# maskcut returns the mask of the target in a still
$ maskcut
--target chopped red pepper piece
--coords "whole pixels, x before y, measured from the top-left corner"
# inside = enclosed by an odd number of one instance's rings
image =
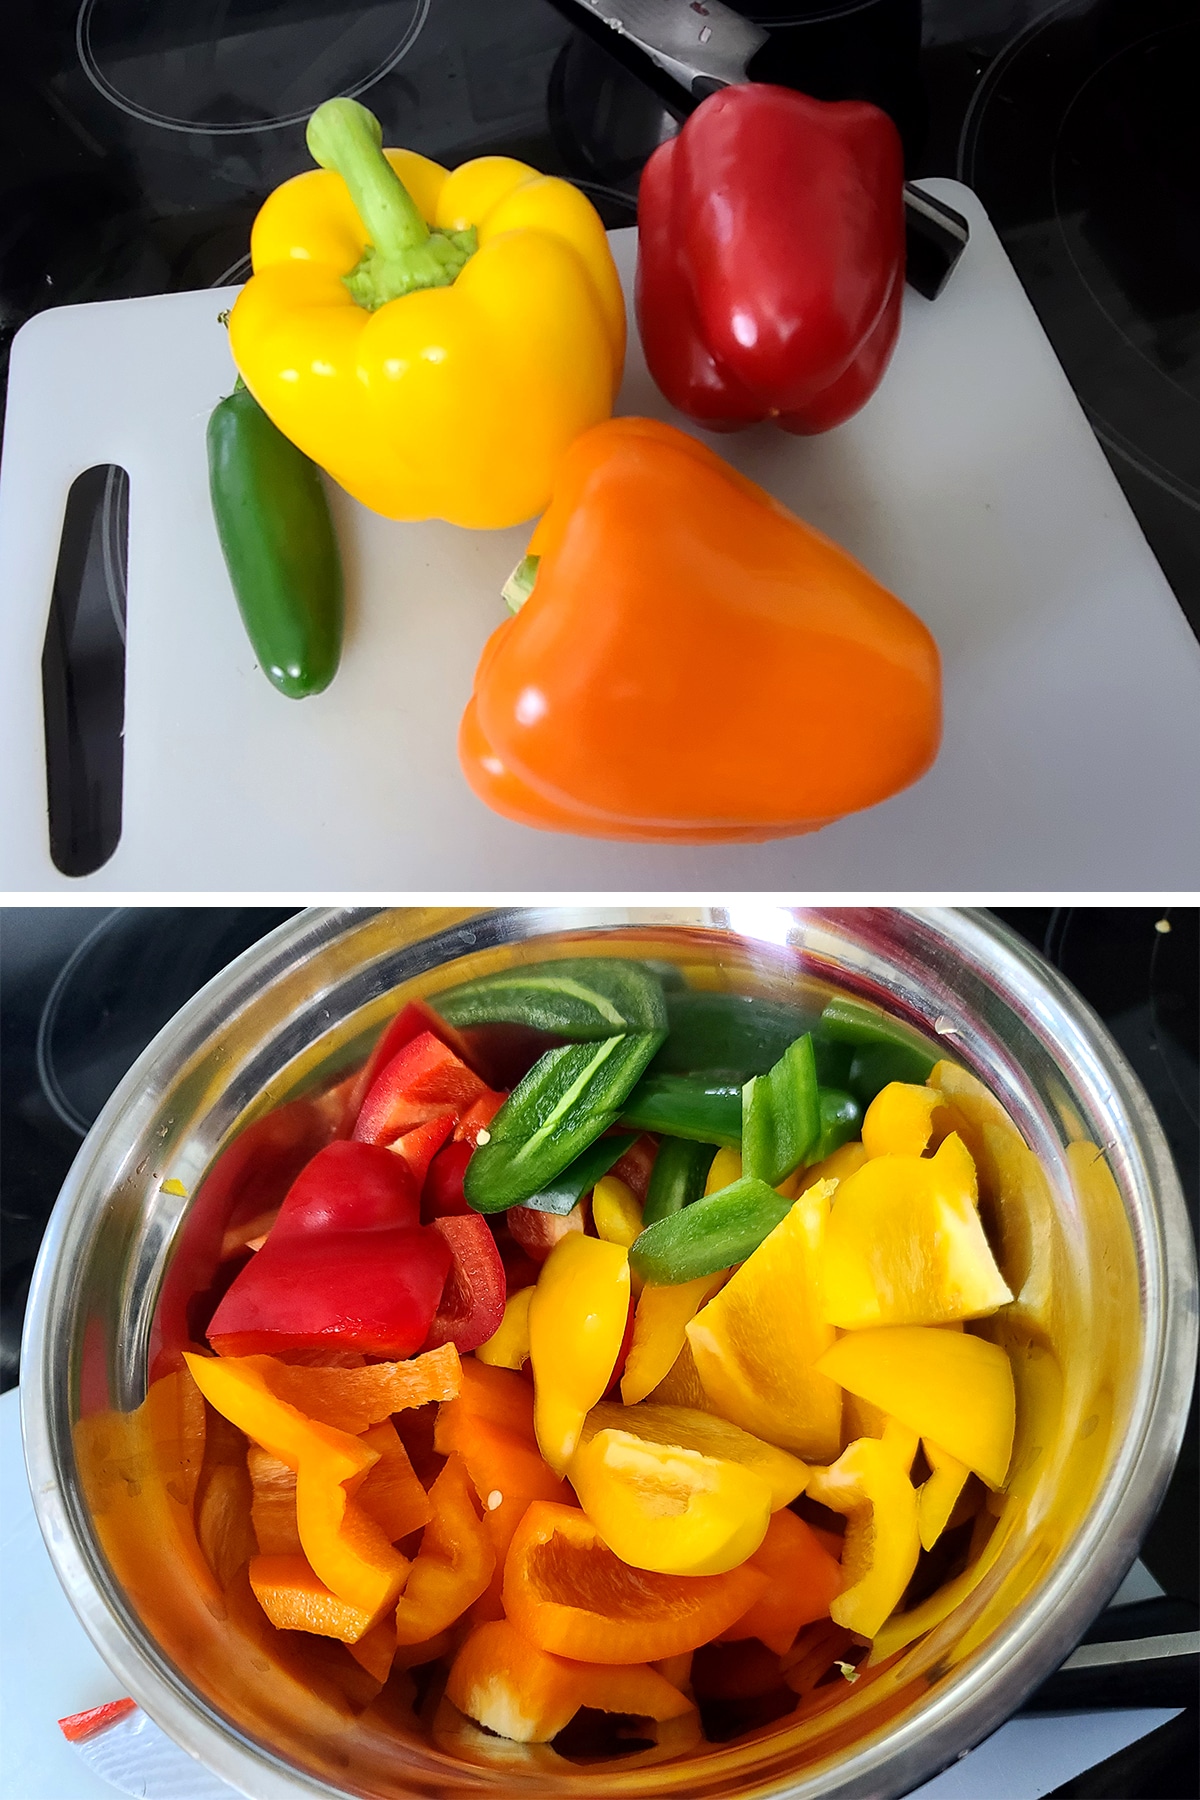
[[[825,103],[789,89],[763,83],[723,88],[694,111],[678,135],[659,146],[645,167],[639,188],[637,313],[650,373],[671,403],[708,428],[733,429],[771,418],[783,429],[804,434],[825,431],[862,407],[883,374],[898,335],[904,275],[903,167],[899,136],[887,114],[861,101]]]
[[[449,1107],[459,1117],[487,1091],[485,1083],[431,1031],[426,1031],[404,1046],[379,1073],[362,1104],[353,1132],[354,1140],[385,1145]]]
[[[506,1093],[486,1088],[462,1115],[454,1131],[455,1142],[465,1140],[473,1149],[477,1143],[480,1132],[485,1130],[508,1097]]]
[[[470,1060],[463,1037],[421,1000],[407,1002],[384,1030],[370,1056],[356,1077],[347,1105],[348,1117],[352,1125],[357,1118],[364,1100],[379,1074],[405,1046],[423,1033],[430,1032],[469,1065]]]
[[[243,1355],[331,1345],[374,1355],[407,1357],[422,1346],[440,1301],[452,1259],[449,1246],[436,1232],[420,1227],[416,1182],[405,1160],[378,1146],[343,1141],[334,1143],[314,1157],[295,1182],[264,1245],[228,1288],[209,1325],[209,1340],[221,1355]]]
[[[427,1222],[440,1217],[469,1214],[473,1211],[463,1191],[463,1178],[474,1147],[465,1140],[445,1144],[432,1158],[422,1191],[422,1216]]]
[[[505,1268],[487,1220],[475,1212],[469,1215],[434,1218],[428,1230],[444,1239],[452,1259],[441,1302],[429,1328],[423,1348],[430,1350],[452,1341],[462,1354],[487,1341],[500,1326],[506,1299]]]
[[[455,1115],[452,1109],[446,1108],[424,1123],[415,1127],[388,1145],[388,1152],[402,1156],[412,1171],[419,1191],[423,1188],[432,1160],[455,1128]]]

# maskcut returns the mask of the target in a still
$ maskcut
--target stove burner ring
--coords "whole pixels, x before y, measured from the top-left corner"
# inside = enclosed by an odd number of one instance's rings
[[[277,130],[305,123],[318,101],[300,109],[244,122],[180,118],[154,109],[121,92],[103,70],[93,42],[93,21],[107,0],[82,0],[76,23],[76,52],[87,79],[110,103],[130,117],[165,130],[210,136],[235,136]],[[336,90],[336,97],[358,97],[399,66],[424,28],[433,0],[412,0],[412,13],[398,41],[378,64],[363,76]],[[319,98],[332,97],[327,92]]]
[[[35,1055],[38,1078],[45,1098],[60,1121],[81,1138],[86,1135],[93,1121],[81,1114],[64,1091],[54,1061],[53,1038],[63,1000],[73,979],[96,945],[121,920],[120,910],[115,910],[101,919],[76,947],[58,973],[43,1006],[38,1024]]]

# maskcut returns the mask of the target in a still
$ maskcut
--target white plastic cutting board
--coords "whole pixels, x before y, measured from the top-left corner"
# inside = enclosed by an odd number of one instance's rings
[[[337,520],[352,595],[344,664],[330,691],[297,704],[274,693],[255,667],[232,599],[208,509],[204,438],[207,415],[234,375],[219,315],[232,289],[47,310],[25,326],[15,340],[0,496],[0,888],[14,890],[440,890],[956,889],[1179,890],[1200,887],[1200,652],[985,215],[968,189],[937,179],[924,185],[970,216],[971,241],[947,289],[933,304],[907,291],[901,342],[881,388],[858,417],[820,439],[798,440],[769,427],[715,440],[721,453],[853,553],[928,622],[945,659],[945,738],[936,768],[912,791],[807,838],[712,848],[633,846],[535,832],[499,819],[474,798],[458,771],[454,739],[481,645],[505,615],[498,591],[524,549],[529,529],[474,534],[441,523],[391,524],[337,495]],[[92,878],[69,882],[48,854],[39,665],[66,493],[80,470],[110,460],[128,469],[131,491],[123,838],[110,862]],[[671,417],[632,344],[618,410]],[[631,294],[635,233],[612,233],[614,253]]]

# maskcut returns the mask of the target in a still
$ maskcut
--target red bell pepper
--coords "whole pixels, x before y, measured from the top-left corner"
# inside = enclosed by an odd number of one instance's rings
[[[439,1235],[448,1247],[452,1260],[442,1298],[423,1345],[427,1351],[452,1342],[463,1355],[487,1341],[498,1329],[505,1310],[506,1290],[504,1265],[487,1219],[473,1212],[468,1215],[435,1218],[429,1228],[429,1233]]]
[[[437,1232],[420,1226],[418,1185],[406,1161],[383,1147],[339,1140],[318,1153],[296,1179],[264,1244],[227,1290],[209,1325],[209,1341],[221,1355],[272,1353],[303,1348],[331,1348],[404,1359],[422,1347],[439,1305],[452,1261],[450,1246]]]
[[[449,1108],[458,1119],[488,1091],[485,1083],[431,1031],[424,1031],[401,1049],[379,1073],[364,1100],[353,1131],[354,1140],[374,1144],[387,1144]]]
[[[473,1152],[473,1144],[462,1139],[445,1145],[434,1156],[429,1166],[421,1197],[422,1215],[427,1222],[440,1217],[470,1214],[473,1210],[465,1196],[463,1181],[467,1165]]]
[[[455,1128],[455,1115],[452,1109],[446,1108],[436,1114],[426,1122],[401,1135],[387,1146],[389,1153],[403,1158],[413,1174],[418,1190],[422,1189],[433,1160]]]
[[[351,1126],[358,1116],[363,1100],[372,1087],[377,1076],[406,1045],[425,1032],[431,1032],[464,1061],[470,1062],[463,1038],[426,1004],[418,999],[407,1003],[385,1028],[366,1062],[355,1077],[347,1105]]]
[[[658,147],[645,166],[639,189],[637,313],[647,364],[670,403],[709,429],[735,429],[770,418],[786,430],[807,435],[829,429],[858,410],[878,385],[897,338],[904,281],[903,165],[899,135],[887,115],[863,101],[825,102],[770,84],[727,87],[702,102],[675,137]]]

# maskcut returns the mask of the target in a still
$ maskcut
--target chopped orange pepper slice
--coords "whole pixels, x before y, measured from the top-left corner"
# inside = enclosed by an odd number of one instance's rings
[[[408,1572],[408,1561],[394,1549],[378,1526],[350,1497],[379,1454],[350,1434],[308,1418],[270,1391],[263,1371],[248,1365],[261,1359],[212,1359],[185,1352],[185,1360],[200,1390],[218,1411],[265,1449],[296,1470],[296,1524],[302,1549],[318,1580],[342,1600],[370,1615],[370,1624],[396,1599]]]
[[[503,1594],[507,1617],[539,1648],[577,1660],[616,1664],[655,1661],[699,1647],[741,1616],[768,1585],[766,1576],[746,1564],[721,1575],[681,1577],[632,1570],[605,1546],[595,1526],[582,1511],[545,1502],[532,1503],[513,1537],[505,1564]]]
[[[355,1436],[399,1411],[455,1397],[461,1382],[459,1353],[453,1344],[447,1344],[407,1361],[377,1363],[359,1368],[298,1367],[267,1355],[221,1358],[222,1365],[243,1366],[259,1374],[268,1390],[310,1419]]]
[[[397,1649],[392,1621],[385,1617],[354,1642],[347,1642],[347,1647],[354,1659],[381,1684],[387,1681]]]
[[[1015,1393],[1011,1362],[1002,1347],[971,1334],[910,1325],[847,1333],[821,1359],[819,1367],[826,1374],[898,1420],[918,1436],[929,1438],[995,1489],[1003,1485],[1011,1455],[1015,1424]]]
[[[686,1328],[698,1374],[714,1411],[757,1436],[807,1458],[825,1461],[837,1453],[840,1437],[841,1395],[837,1385],[814,1368],[817,1358],[834,1342],[834,1332],[822,1319],[822,1262],[833,1184],[821,1181],[796,1199],[784,1218]]]
[[[994,1260],[978,1216],[975,1165],[957,1133],[949,1135],[932,1158],[887,1154],[872,1158],[839,1185],[830,1218],[824,1257],[824,1316],[830,1324],[849,1330],[891,1325],[930,1325],[988,1315],[1013,1298]]]
[[[440,1408],[435,1431],[435,1448],[443,1454],[461,1455],[484,1511],[482,1520],[495,1552],[496,1568],[488,1588],[491,1616],[501,1616],[500,1592],[504,1559],[518,1523],[532,1499],[570,1502],[570,1491],[545,1463],[537,1448],[533,1432],[532,1389],[517,1373],[488,1370],[504,1380],[477,1384],[471,1374],[472,1360],[464,1360],[464,1394]],[[495,1403],[495,1416],[472,1407],[482,1397]]]
[[[355,1497],[358,1505],[378,1524],[388,1541],[393,1543],[428,1524],[433,1514],[430,1499],[416,1475],[406,1450],[390,1420],[384,1420],[361,1434],[361,1441],[379,1454],[379,1460],[368,1472]]]
[[[569,1661],[533,1646],[507,1619],[483,1624],[465,1642],[454,1661],[446,1685],[446,1695],[460,1711],[503,1738],[524,1743],[546,1743],[569,1723],[581,1706],[664,1721],[693,1712],[692,1703],[660,1673],[646,1666],[611,1666]]]
[[[261,1555],[252,1559],[249,1566],[249,1580],[254,1593],[272,1625],[279,1629],[303,1631],[340,1640],[348,1644],[357,1644],[371,1629],[373,1622],[371,1615],[339,1598],[320,1581],[303,1555]]]
[[[829,1616],[830,1606],[844,1587],[839,1562],[822,1543],[812,1528],[786,1507],[772,1516],[765,1538],[751,1559],[751,1565],[766,1574],[770,1584],[762,1596],[721,1636],[726,1641],[755,1637],[779,1656],[789,1652],[801,1627]]]
[[[402,1646],[425,1642],[458,1619],[486,1590],[495,1566],[495,1553],[488,1535],[476,1510],[466,1466],[459,1455],[451,1455],[429,1493],[433,1516],[426,1530],[396,1614],[396,1642]]]
[[[251,1517],[259,1554],[273,1557],[302,1554],[296,1523],[295,1491],[296,1485],[295,1470],[252,1442],[248,1448],[247,1462],[252,1484]]]

